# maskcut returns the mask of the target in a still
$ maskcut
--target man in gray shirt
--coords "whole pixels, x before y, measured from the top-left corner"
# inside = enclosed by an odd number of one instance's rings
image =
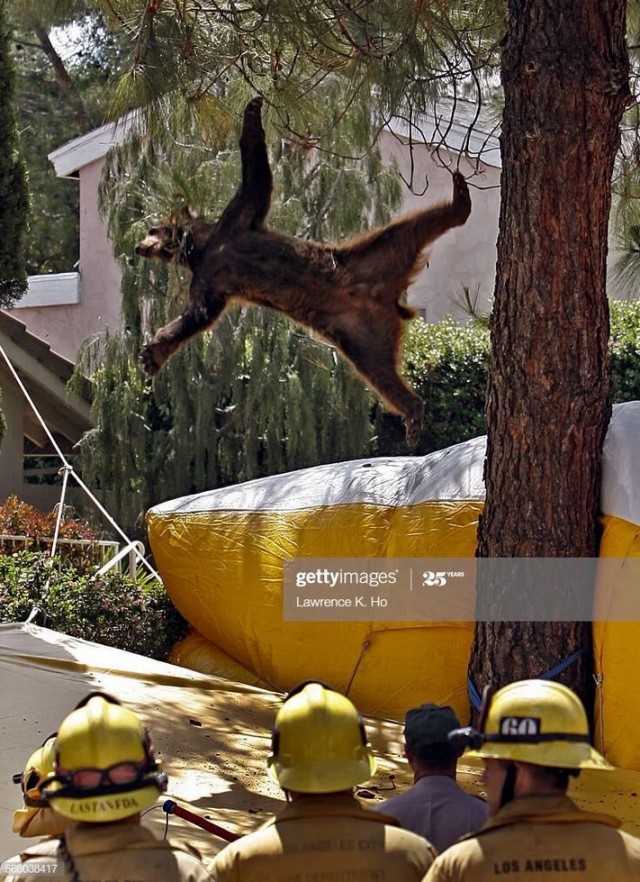
[[[396,818],[406,829],[420,834],[431,842],[440,853],[464,834],[475,832],[482,826],[488,815],[487,805],[483,800],[464,792],[456,782],[456,768],[459,754],[452,751],[447,740],[448,733],[460,725],[451,707],[427,703],[406,712],[404,733],[405,755],[413,772],[414,782],[410,789],[379,804],[373,809]]]

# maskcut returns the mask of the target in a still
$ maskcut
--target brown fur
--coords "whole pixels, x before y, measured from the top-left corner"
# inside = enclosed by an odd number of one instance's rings
[[[135,250],[138,255],[167,261],[177,259],[191,268],[190,302],[182,314],[157,332],[141,352],[142,365],[152,376],[186,340],[212,326],[231,302],[270,307],[316,333],[339,350],[390,409],[404,417],[408,444],[417,444],[422,420],[422,400],[409,388],[397,372],[404,322],[415,314],[402,303],[407,288],[426,261],[424,249],[450,228],[464,224],[472,208],[466,182],[460,173],[453,174],[453,201],[403,216],[384,227],[369,231],[339,244],[323,244],[291,238],[267,228],[264,222],[270,207],[272,180],[261,117],[262,98],[255,98],[246,106],[241,137],[242,184],[216,224],[208,224],[192,217],[182,229],[170,222],[153,228]]]

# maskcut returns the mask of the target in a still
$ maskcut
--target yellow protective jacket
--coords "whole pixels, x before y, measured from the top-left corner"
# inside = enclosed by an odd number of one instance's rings
[[[521,797],[509,803],[485,823],[478,833],[463,838],[440,855],[427,873],[424,882],[443,882],[447,880],[472,880],[476,882],[596,882],[623,882],[640,879],[640,840],[620,830],[620,821],[610,816],[580,810],[569,797]]]
[[[274,819],[255,832],[225,847],[214,859],[210,869],[217,882],[419,882],[432,862],[435,852],[425,839],[399,827],[394,819],[362,808],[355,798],[348,794],[328,794],[324,795],[299,795]]]
[[[66,850],[71,857],[75,871],[67,861],[59,839],[46,840],[31,846],[22,853],[2,862],[0,878],[4,882],[40,882],[47,877],[56,882],[212,882],[196,851],[188,851],[182,847],[156,838],[148,829],[133,823],[116,822],[108,824],[72,825],[65,833]],[[29,872],[27,865],[31,865],[34,869]]]

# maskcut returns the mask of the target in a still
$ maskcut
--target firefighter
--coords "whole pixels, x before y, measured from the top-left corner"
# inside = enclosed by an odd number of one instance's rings
[[[284,790],[288,802],[283,811],[257,831],[225,847],[213,860],[211,871],[217,882],[341,882],[376,882],[383,879],[405,882],[420,881],[436,853],[425,839],[399,827],[394,819],[362,808],[353,793],[354,786],[371,778],[375,764],[362,722],[353,704],[343,695],[317,682],[303,684],[291,693],[277,714],[272,735],[272,750],[268,762],[270,774]]]
[[[438,857],[423,882],[454,880],[529,882],[568,882],[574,880],[593,882],[609,879],[621,882],[640,879],[640,840],[620,830],[620,821],[605,814],[580,810],[567,795],[568,782],[583,769],[610,770],[614,768],[590,746],[587,716],[580,700],[568,687],[551,681],[534,679],[515,682],[494,693],[487,692],[478,728],[461,729],[449,734],[451,743],[472,748],[466,755],[482,757],[485,766],[483,777],[491,817],[479,832],[465,837]]]
[[[156,838],[140,822],[142,812],[151,806],[166,788],[166,776],[161,771],[148,735],[137,715],[106,694],[91,693],[63,721],[54,742],[54,772],[40,786],[45,797],[57,813],[68,821],[63,836],[38,843],[0,865],[0,878],[12,882],[28,882],[50,875],[72,882],[130,882],[158,882],[210,882],[210,877],[194,853]]]
[[[45,740],[42,745],[31,754],[26,763],[23,772],[13,776],[13,782],[21,784],[23,805],[13,813],[12,831],[23,837],[49,837],[62,835],[67,823],[66,819],[54,811],[42,793],[41,786],[46,778],[54,772],[54,746],[56,734]]]

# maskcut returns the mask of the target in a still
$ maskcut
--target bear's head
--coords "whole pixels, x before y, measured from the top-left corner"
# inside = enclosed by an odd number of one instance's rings
[[[189,266],[193,251],[202,249],[212,230],[212,225],[199,220],[197,214],[187,207],[181,215],[172,215],[159,221],[150,228],[145,237],[135,247],[135,254],[142,257],[159,260],[168,263],[174,261]]]

